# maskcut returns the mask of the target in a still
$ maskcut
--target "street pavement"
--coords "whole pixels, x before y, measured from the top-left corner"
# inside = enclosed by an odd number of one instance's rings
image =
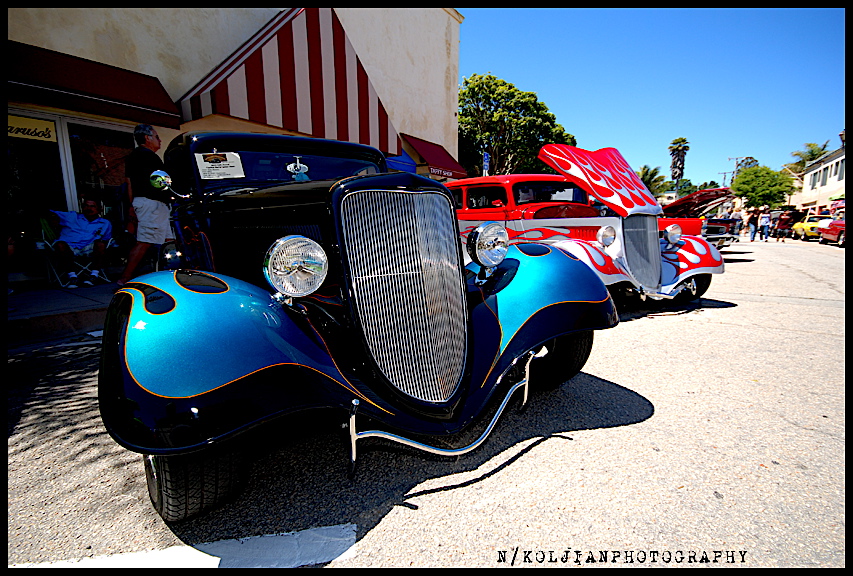
[[[360,466],[353,481],[346,478],[346,450],[340,434],[329,427],[311,431],[291,430],[273,438],[254,463],[246,492],[217,511],[181,524],[165,525],[149,504],[140,457],[117,446],[104,431],[97,412],[96,379],[99,342],[91,335],[8,349],[8,565],[13,566],[283,566],[318,565],[334,567],[461,566],[642,566],[843,567],[845,563],[845,250],[832,246],[790,241],[783,243],[739,243],[724,251],[727,273],[716,276],[704,299],[690,305],[648,304],[620,311],[620,325],[597,334],[592,354],[582,373],[554,392],[532,394],[526,411],[509,410],[483,448],[456,461],[377,444],[360,452]]]

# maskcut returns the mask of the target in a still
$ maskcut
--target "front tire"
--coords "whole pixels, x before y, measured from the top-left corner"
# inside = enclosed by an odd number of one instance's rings
[[[593,330],[565,335],[555,338],[545,344],[549,352],[543,358],[535,358],[530,365],[530,387],[539,390],[554,390],[580,372],[591,354],[594,337]]]
[[[702,297],[709,288],[711,284],[712,278],[712,274],[699,274],[688,279],[687,282],[691,280],[695,280],[696,289],[695,293],[692,293],[688,290],[683,290],[675,296],[674,301],[681,303],[697,300]]]
[[[208,511],[222,504],[241,489],[245,480],[242,458],[233,453],[208,451],[195,454],[171,456],[151,455],[142,455],[150,499],[154,508],[166,522],[179,522]]]

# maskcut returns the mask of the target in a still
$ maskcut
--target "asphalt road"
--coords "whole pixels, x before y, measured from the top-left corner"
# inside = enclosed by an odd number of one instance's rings
[[[79,565],[123,559],[131,566],[201,564],[202,557],[224,566],[231,549],[231,565],[417,566],[793,566],[845,566],[845,267],[843,248],[791,241],[782,243],[742,243],[724,251],[727,268],[698,303],[680,307],[648,305],[622,312],[620,326],[597,334],[591,358],[581,374],[554,392],[534,393],[525,412],[510,409],[487,444],[457,461],[378,445],[360,452],[360,467],[354,481],[346,479],[346,451],[338,430],[307,434],[288,430],[255,461],[247,490],[233,502],[202,518],[167,527],[150,507],[140,457],[121,448],[107,436],[99,419],[96,398],[98,344],[78,341],[8,351],[8,565],[25,565],[64,561]],[[336,551],[311,555],[324,544],[337,543]],[[176,560],[178,550],[196,553],[193,560]]]

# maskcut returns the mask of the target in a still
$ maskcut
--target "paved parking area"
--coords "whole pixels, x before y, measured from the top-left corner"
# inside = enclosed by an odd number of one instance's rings
[[[399,566],[703,566],[707,565],[839,567],[845,565],[845,251],[832,246],[791,243],[741,243],[724,252],[727,268],[697,305],[651,306],[622,311],[620,326],[597,334],[592,356],[581,374],[554,392],[533,394],[527,411],[510,410],[487,443],[469,456],[455,461],[379,446],[362,451],[359,471],[353,482],[346,479],[346,451],[337,430],[282,435],[254,464],[246,493],[206,517],[166,526],[149,505],[140,458],[120,448],[107,436],[99,420],[95,393],[98,344],[82,341],[10,350],[8,368],[8,564],[15,565],[84,560],[94,565],[125,561],[137,566],[185,565],[175,557],[180,549],[205,553],[194,565],[250,565],[249,549],[256,565]],[[314,551],[311,536],[345,544],[328,556],[296,556],[293,550]],[[297,540],[259,538],[289,534]]]

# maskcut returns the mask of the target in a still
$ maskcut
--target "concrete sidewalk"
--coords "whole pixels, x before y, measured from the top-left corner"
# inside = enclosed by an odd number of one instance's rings
[[[106,284],[88,287],[82,286],[76,289],[21,289],[14,282],[9,285],[14,291],[7,298],[7,327],[6,331],[7,349],[15,346],[75,336],[102,329],[107,307],[118,287],[114,282]]]

